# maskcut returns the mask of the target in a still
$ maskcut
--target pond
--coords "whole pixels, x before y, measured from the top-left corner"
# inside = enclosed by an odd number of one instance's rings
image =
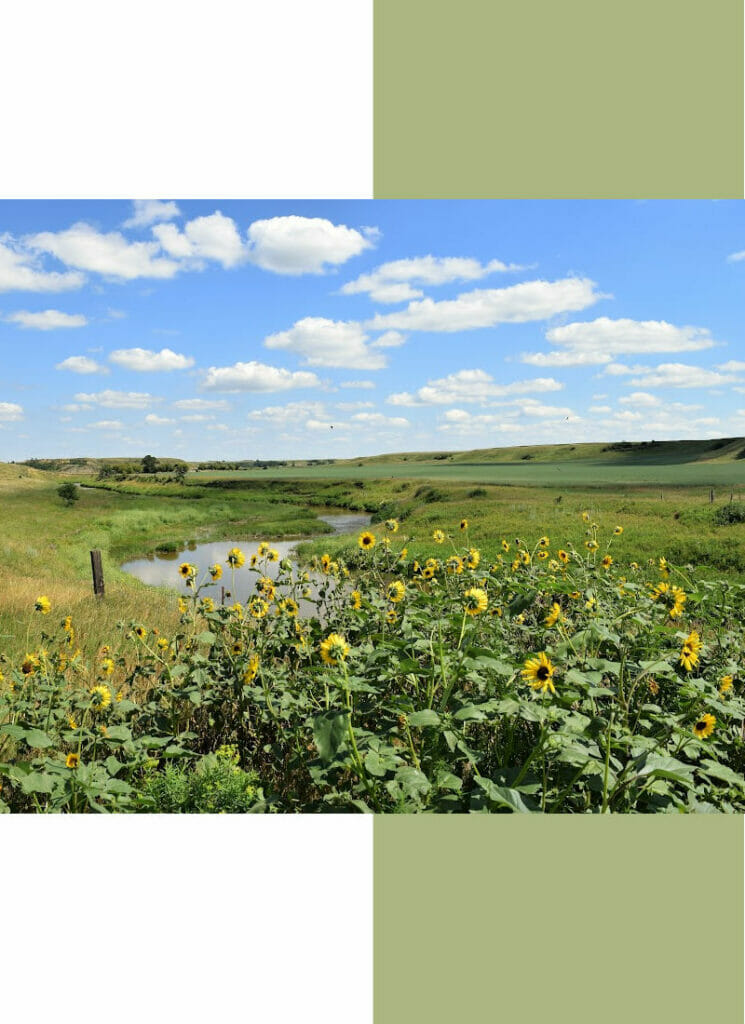
[[[146,557],[123,563],[122,569],[146,584],[157,586],[168,586],[182,594],[191,592],[184,581],[178,575],[178,565],[186,560],[198,567],[200,581],[209,565],[219,562],[223,567],[223,577],[219,582],[206,584],[199,593],[212,597],[216,604],[220,603],[224,586],[226,602],[245,602],[255,591],[258,574],[241,569],[235,572],[235,588],[231,591],[231,568],[225,564],[227,552],[233,547],[241,548],[247,559],[255,551],[259,541],[235,540],[228,539],[203,543],[190,543],[177,552],[153,552]],[[333,528],[333,533],[326,536],[356,533],[370,524],[371,515],[346,513],[323,515],[318,517]],[[265,538],[279,553],[280,560],[293,554],[295,547],[304,540],[320,539],[316,536],[277,541]],[[308,616],[316,613],[316,606],[309,601],[300,601],[300,614]],[[318,584],[322,579],[328,584],[328,578],[311,574],[310,588],[315,598]],[[276,578],[279,570],[279,561],[267,564],[267,575]]]

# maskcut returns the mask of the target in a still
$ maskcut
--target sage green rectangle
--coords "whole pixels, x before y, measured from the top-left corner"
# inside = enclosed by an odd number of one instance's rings
[[[741,198],[743,194],[743,0],[446,0],[375,0],[374,43],[374,194],[376,198]]]
[[[743,818],[725,815],[596,817],[425,816],[377,816],[374,823],[374,1024],[479,1024],[483,1022],[575,1024],[651,1024],[698,1024],[704,1019],[722,1024],[743,1024]]]

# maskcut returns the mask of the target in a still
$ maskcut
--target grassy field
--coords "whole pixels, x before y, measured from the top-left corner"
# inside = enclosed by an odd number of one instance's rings
[[[745,529],[739,524],[722,525],[728,509],[745,510],[737,489],[730,505],[730,488],[718,489],[711,504],[709,486],[682,486],[681,477],[714,468],[741,473],[745,461],[714,464],[691,462],[655,468],[656,485],[601,486],[590,459],[575,463],[520,464],[512,470],[518,480],[561,471],[573,479],[592,479],[592,485],[494,484],[480,476],[510,471],[510,466],[484,467],[398,462],[261,471],[239,474],[190,474],[185,484],[155,483],[145,478],[97,485],[85,474],[78,504],[66,509],[55,493],[61,476],[20,466],[1,466],[2,530],[0,542],[0,650],[16,656],[34,637],[28,633],[28,610],[39,593],[47,593],[57,608],[70,609],[85,625],[80,638],[91,651],[112,627],[146,610],[167,628],[175,613],[170,593],[145,586],[118,570],[124,560],[145,554],[160,544],[235,537],[279,539],[327,532],[312,510],[339,509],[370,512],[377,521],[396,515],[415,555],[431,554],[431,531],[438,527],[448,529],[466,515],[472,536],[490,560],[499,553],[501,538],[554,536],[580,547],[584,536],[579,514],[585,508],[605,528],[622,521],[625,528],[614,549],[618,561],[643,561],[663,554],[676,565],[695,565],[702,575],[724,574],[733,579],[745,579]],[[91,597],[89,550],[102,550],[108,592],[104,603]],[[335,538],[300,550],[342,552],[350,548],[349,539]]]
[[[1,761],[11,757],[2,798],[15,810],[147,810],[622,811],[741,810],[745,805],[745,695],[740,684],[745,568],[745,508],[735,485],[745,467],[737,442],[713,449],[680,445],[658,464],[659,452],[613,452],[606,463],[543,450],[544,461],[387,460],[226,473],[191,473],[183,483],[139,476],[111,483],[81,471],[78,503],[66,508],[56,491],[71,476],[17,465],[0,466],[0,720]],[[269,541],[294,536],[313,538],[300,545],[301,564],[281,569],[293,595],[305,598],[303,572],[308,561],[347,585],[319,592],[318,617],[301,621],[269,594],[266,609],[211,608],[198,595],[179,609],[174,592],[145,586],[121,571],[121,562],[163,546],[221,538]],[[331,509],[370,513],[370,557],[357,537],[330,537],[316,514]],[[89,551],[103,552],[107,589],[104,601],[91,594]],[[539,651],[549,658],[551,688],[537,675]],[[718,471],[729,481],[711,499],[712,473]],[[33,609],[42,594],[52,606]]]

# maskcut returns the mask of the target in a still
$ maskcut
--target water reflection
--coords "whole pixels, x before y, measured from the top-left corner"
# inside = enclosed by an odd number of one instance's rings
[[[201,595],[212,597],[216,604],[220,603],[224,595],[226,602],[245,602],[255,591],[258,575],[243,568],[236,571],[234,589],[232,589],[230,568],[226,563],[227,551],[233,547],[239,547],[246,555],[247,561],[258,545],[259,541],[229,540],[201,543],[190,542],[178,552],[155,552],[144,558],[133,560],[122,565],[122,569],[148,585],[167,586],[183,594],[192,592],[177,574],[177,564],[186,559],[184,552],[188,551],[188,560],[201,570],[198,579],[202,579],[209,565],[219,563],[223,568],[223,579],[214,583],[210,582],[202,588]],[[354,533],[370,524],[370,515],[350,514],[320,515],[322,520],[332,526],[334,535]],[[278,562],[266,564],[266,574],[276,580],[281,559],[291,556],[297,544],[307,538],[268,542],[279,554]],[[315,614],[316,608],[310,601],[300,601],[300,613],[305,616]],[[311,575],[310,588],[315,598],[318,585],[322,579],[328,586],[328,577]]]

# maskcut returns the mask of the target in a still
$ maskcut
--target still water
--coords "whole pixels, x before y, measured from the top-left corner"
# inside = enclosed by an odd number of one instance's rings
[[[260,541],[228,540],[190,544],[177,553],[152,553],[146,557],[130,561],[122,565],[122,569],[148,585],[168,586],[181,593],[190,593],[189,589],[178,574],[178,565],[186,560],[199,568],[198,580],[202,579],[209,564],[220,563],[223,567],[223,577],[219,582],[206,584],[200,592],[204,596],[211,596],[216,604],[220,604],[223,586],[226,602],[245,602],[255,591],[258,574],[243,567],[235,572],[235,587],[231,592],[231,569],[226,563],[227,552],[233,547],[238,547],[245,553],[247,562]],[[327,536],[355,533],[369,525],[371,516],[351,513],[318,516],[333,527],[333,534]],[[279,552],[280,560],[293,554],[294,549],[302,540],[315,538],[276,541],[266,538],[272,547]],[[301,615],[315,614],[315,605],[303,600],[300,604]],[[279,562],[266,564],[266,575],[276,579],[279,569]],[[315,597],[317,585],[322,579],[328,583],[328,578],[311,574],[310,587]]]

